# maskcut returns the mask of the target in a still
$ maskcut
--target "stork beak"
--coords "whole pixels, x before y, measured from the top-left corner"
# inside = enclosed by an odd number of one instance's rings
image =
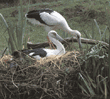
[[[77,40],[79,44],[79,48],[81,49],[82,47],[81,41],[81,37],[77,36]]]
[[[62,37],[57,34],[56,37],[56,39],[60,41],[61,42],[65,41]]]
[[[57,34],[55,38],[61,42],[61,43],[65,43],[64,42],[69,45],[69,43],[60,36]]]

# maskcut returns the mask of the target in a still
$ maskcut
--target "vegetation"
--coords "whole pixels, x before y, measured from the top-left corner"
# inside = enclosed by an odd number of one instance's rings
[[[2,55],[4,49],[5,49],[7,46],[9,50],[8,54],[11,53],[16,50],[22,50],[24,45],[26,49],[26,43],[29,37],[33,43],[46,41],[46,38],[47,34],[44,30],[43,27],[38,26],[34,26],[27,24],[26,23],[25,17],[23,17],[28,10],[46,8],[51,8],[58,11],[59,12],[66,18],[71,28],[81,31],[82,37],[87,38],[99,40],[106,42],[110,44],[110,10],[110,2],[107,0],[68,0],[61,0],[59,1],[55,0],[51,3],[50,0],[43,1],[37,0],[24,0],[21,2],[23,0],[21,0],[20,1],[20,3],[16,4],[12,7],[12,5],[5,6],[4,8],[0,9],[0,13],[4,16],[4,20],[2,16],[0,23],[1,24],[0,31],[0,50]],[[106,99],[110,92],[110,51],[110,47],[108,48],[103,45],[99,43],[99,44],[95,45],[95,46],[87,44],[83,45],[83,51],[82,51],[80,56],[76,58],[79,60],[80,67],[75,76],[74,76],[76,81],[69,84],[73,85],[72,87],[76,86],[77,83],[77,87],[75,87],[78,91],[84,95],[89,97],[97,95],[103,95]],[[72,36],[65,33],[60,30],[56,31],[64,38],[70,36]],[[79,50],[78,47],[77,43],[74,45],[77,51]],[[71,47],[67,48],[67,50],[73,49],[73,44]],[[63,61],[61,66],[65,66],[63,62],[65,61]],[[61,98],[61,93],[60,95],[56,95],[60,98]],[[65,71],[70,73],[70,71]],[[66,88],[70,90],[72,89]],[[31,60],[30,63],[28,60],[29,64],[30,64]],[[73,65],[72,62],[71,65]],[[4,24],[5,21],[5,26]],[[68,78],[71,79],[73,78]]]

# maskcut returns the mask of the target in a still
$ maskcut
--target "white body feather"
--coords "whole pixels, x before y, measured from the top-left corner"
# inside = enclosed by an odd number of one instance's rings
[[[33,23],[35,26],[35,24],[44,26],[45,30],[48,32],[52,30],[61,29],[64,31],[77,37],[80,49],[81,47],[81,33],[77,30],[72,30],[69,26],[66,20],[61,14],[56,11],[52,11],[51,13],[48,12],[49,8],[46,12],[44,8],[44,11],[38,12],[36,12],[40,14],[39,15],[40,19],[45,23],[40,22],[38,18],[38,21],[37,18],[28,18],[26,19],[30,21],[29,22]],[[27,15],[28,14],[24,15],[27,16]]]
[[[48,57],[52,55],[61,55],[65,54],[65,51],[66,53],[64,46],[60,43],[62,42],[60,42],[54,38],[50,35],[48,35],[49,38],[52,42],[53,43],[56,45],[57,49],[47,49],[43,48],[43,50],[47,52],[46,56],[44,57]],[[33,56],[34,58],[38,60],[42,58],[38,55],[35,56]],[[53,30],[49,32],[49,34],[56,33],[56,35],[58,35],[60,37],[56,32],[57,31],[53,31]],[[31,56],[36,53],[34,52],[33,52],[29,54]]]

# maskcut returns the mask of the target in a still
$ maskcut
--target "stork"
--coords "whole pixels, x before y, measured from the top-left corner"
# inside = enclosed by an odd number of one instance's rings
[[[65,49],[63,45],[62,46],[61,42],[58,41],[63,41],[64,39],[58,35],[56,31],[52,30],[48,33],[49,40],[50,39],[52,42],[53,43],[56,45],[56,49],[51,49],[41,48],[31,49],[23,50],[22,52],[23,54],[22,55],[28,54],[30,56],[36,59],[36,60],[40,60],[41,58],[48,57],[52,55],[61,55],[65,54]],[[17,51],[13,52],[12,55],[16,58],[17,58],[21,55],[18,54],[21,54]]]
[[[48,32],[51,30],[61,29],[66,32],[68,33],[76,36],[79,44],[80,49],[81,47],[81,33],[77,30],[72,30],[69,26],[66,20],[61,14],[56,11],[54,11],[50,9],[46,8],[47,9],[35,10],[30,11],[26,14],[25,15],[25,16],[29,22],[30,22],[35,25],[37,24],[38,25],[44,26],[45,30]]]

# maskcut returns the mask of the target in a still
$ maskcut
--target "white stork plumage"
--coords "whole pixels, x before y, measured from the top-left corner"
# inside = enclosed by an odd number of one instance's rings
[[[33,57],[37,60],[42,59],[40,58],[48,57],[52,55],[61,55],[65,54],[65,49],[63,45],[62,46],[61,42],[58,41],[63,41],[64,39],[59,36],[56,31],[52,30],[48,33],[48,35],[49,39],[53,42],[51,43],[55,43],[53,44],[56,45],[56,49],[49,49],[43,48],[29,49],[21,51],[25,54],[22,55],[28,54],[29,56]],[[12,55],[16,58],[20,57],[19,56],[19,52],[17,51],[13,52]]]
[[[54,11],[52,10],[47,8],[47,9],[36,10],[30,11],[26,14],[25,15],[25,16],[29,22],[30,22],[35,25],[38,24],[36,25],[40,25],[44,26],[45,30],[48,32],[51,30],[61,29],[66,32],[68,33],[76,36],[78,40],[79,46],[81,49],[81,33],[77,30],[72,30],[69,26],[66,20],[61,14],[56,11]]]

